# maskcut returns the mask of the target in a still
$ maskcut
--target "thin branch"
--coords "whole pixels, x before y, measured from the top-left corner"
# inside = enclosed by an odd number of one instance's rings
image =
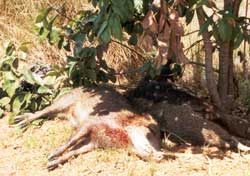
[[[190,45],[189,47],[184,50],[184,52],[187,52],[196,45],[203,41],[203,39],[199,39],[201,40],[198,40]]]
[[[185,34],[183,35],[186,36],[187,36],[200,31],[201,30],[197,30],[189,32]]]
[[[189,61],[187,64],[195,65],[200,66],[205,68],[207,66],[203,63],[193,61]],[[217,73],[219,73],[219,70],[215,68],[213,68],[213,71]]]
[[[120,45],[126,48],[135,53],[143,58],[147,58],[146,57],[143,53],[139,52],[136,50],[123,43],[113,39],[111,39],[111,41]]]

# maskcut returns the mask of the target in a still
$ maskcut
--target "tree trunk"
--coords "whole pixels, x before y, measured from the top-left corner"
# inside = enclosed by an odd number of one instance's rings
[[[218,89],[222,104],[222,110],[226,112],[231,112],[229,111],[233,108],[234,102],[235,94],[233,78],[234,76],[234,71],[233,66],[234,68],[233,61],[233,39],[229,40],[231,41],[219,41],[219,48],[220,46],[219,53],[219,74]],[[240,3],[235,0],[236,1],[230,0],[224,0],[224,9],[227,10],[232,9],[234,14],[237,16],[238,15],[239,7]]]
[[[232,109],[234,102],[234,91],[233,74],[234,76],[233,69],[233,49],[231,46],[231,42],[222,42],[220,43],[219,58],[219,75],[218,88],[220,97],[222,104],[221,110],[227,112],[228,112]]]
[[[207,30],[202,33],[202,35],[204,44],[205,54],[205,70],[207,85],[209,93],[213,102],[218,109],[220,109],[221,105],[221,101],[218,93],[214,74],[213,69],[213,59],[212,44],[208,30]],[[198,7],[200,8],[197,8],[197,15],[200,27],[205,23],[205,17],[206,15],[202,7]]]

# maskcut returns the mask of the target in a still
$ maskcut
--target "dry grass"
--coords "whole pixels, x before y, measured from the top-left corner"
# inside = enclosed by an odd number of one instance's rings
[[[105,176],[109,175],[128,176],[174,176],[199,175],[203,176],[208,175],[231,175],[248,176],[250,172],[250,154],[241,154],[228,151],[224,152],[215,148],[201,147],[186,147],[182,146],[165,149],[166,159],[160,163],[152,161],[144,161],[135,156],[130,150],[116,149],[101,149],[84,154],[72,159],[54,171],[48,172],[46,168],[47,160],[47,156],[58,146],[62,145],[69,137],[73,132],[67,121],[58,119],[45,122],[41,127],[31,127],[24,133],[19,132],[12,128],[8,127],[6,119],[0,119],[0,175],[9,176],[23,176],[30,175],[43,176],[47,175],[51,176],[68,175],[76,176],[85,175]]]
[[[61,5],[66,1],[60,0],[56,1],[50,0],[41,1],[41,0],[7,0],[0,0],[0,55],[3,54],[3,46],[6,42],[13,41],[18,47],[23,43],[28,42],[30,43],[29,48],[28,56],[27,60],[32,63],[37,62],[48,63],[61,64],[65,63],[63,59],[65,54],[58,50],[56,46],[51,46],[45,42],[41,41],[34,30],[35,18],[38,14],[40,9],[47,7],[49,5]],[[85,8],[87,1],[75,0],[68,0],[65,4],[66,8],[72,15],[76,13],[79,9]]]

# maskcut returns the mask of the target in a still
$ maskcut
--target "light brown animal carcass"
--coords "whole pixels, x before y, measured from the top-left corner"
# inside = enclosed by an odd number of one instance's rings
[[[163,158],[163,154],[160,150],[160,132],[157,124],[148,113],[141,115],[134,112],[133,108],[129,105],[126,99],[115,91],[109,88],[78,88],[71,91],[57,100],[50,106],[42,110],[35,113],[31,113],[18,116],[15,119],[16,124],[20,126],[24,126],[36,119],[44,117],[56,116],[58,114],[63,115],[69,118],[76,130],[75,134],[69,139],[67,143],[58,148],[49,155],[48,169],[53,169],[66,161],[73,156],[88,152],[96,148],[115,147],[125,147],[132,146],[140,157],[145,158],[151,157],[158,161]]]

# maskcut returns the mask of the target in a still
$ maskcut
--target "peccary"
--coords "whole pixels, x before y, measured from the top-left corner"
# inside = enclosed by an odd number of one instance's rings
[[[130,145],[134,148],[136,153],[142,158],[147,158],[151,156],[154,159],[158,161],[163,158],[163,154],[160,150],[160,135],[158,125],[149,114],[143,114],[141,115],[135,112],[124,97],[115,91],[109,88],[77,88],[68,93],[57,100],[50,106],[42,110],[35,113],[31,113],[18,116],[14,119],[16,124],[22,127],[36,119],[44,117],[53,116],[60,114],[69,117],[73,125],[76,129],[76,133],[71,137],[67,143],[58,148],[48,156],[48,170],[55,169],[58,165],[63,163],[73,156],[88,152],[96,148],[115,147],[127,147]]]
[[[177,104],[172,104],[166,101],[156,102],[158,103],[141,98],[134,98],[133,101],[134,106],[140,108],[141,111],[150,113],[158,122],[162,131],[165,131],[173,134],[171,139],[176,142],[181,140],[193,145],[202,145],[215,146],[221,148],[227,148],[238,149],[244,151],[250,151],[250,147],[244,145],[241,142],[250,144],[248,140],[237,138],[231,135],[219,125],[215,123],[203,118],[200,113],[195,112],[190,105],[186,104],[179,105]]]

